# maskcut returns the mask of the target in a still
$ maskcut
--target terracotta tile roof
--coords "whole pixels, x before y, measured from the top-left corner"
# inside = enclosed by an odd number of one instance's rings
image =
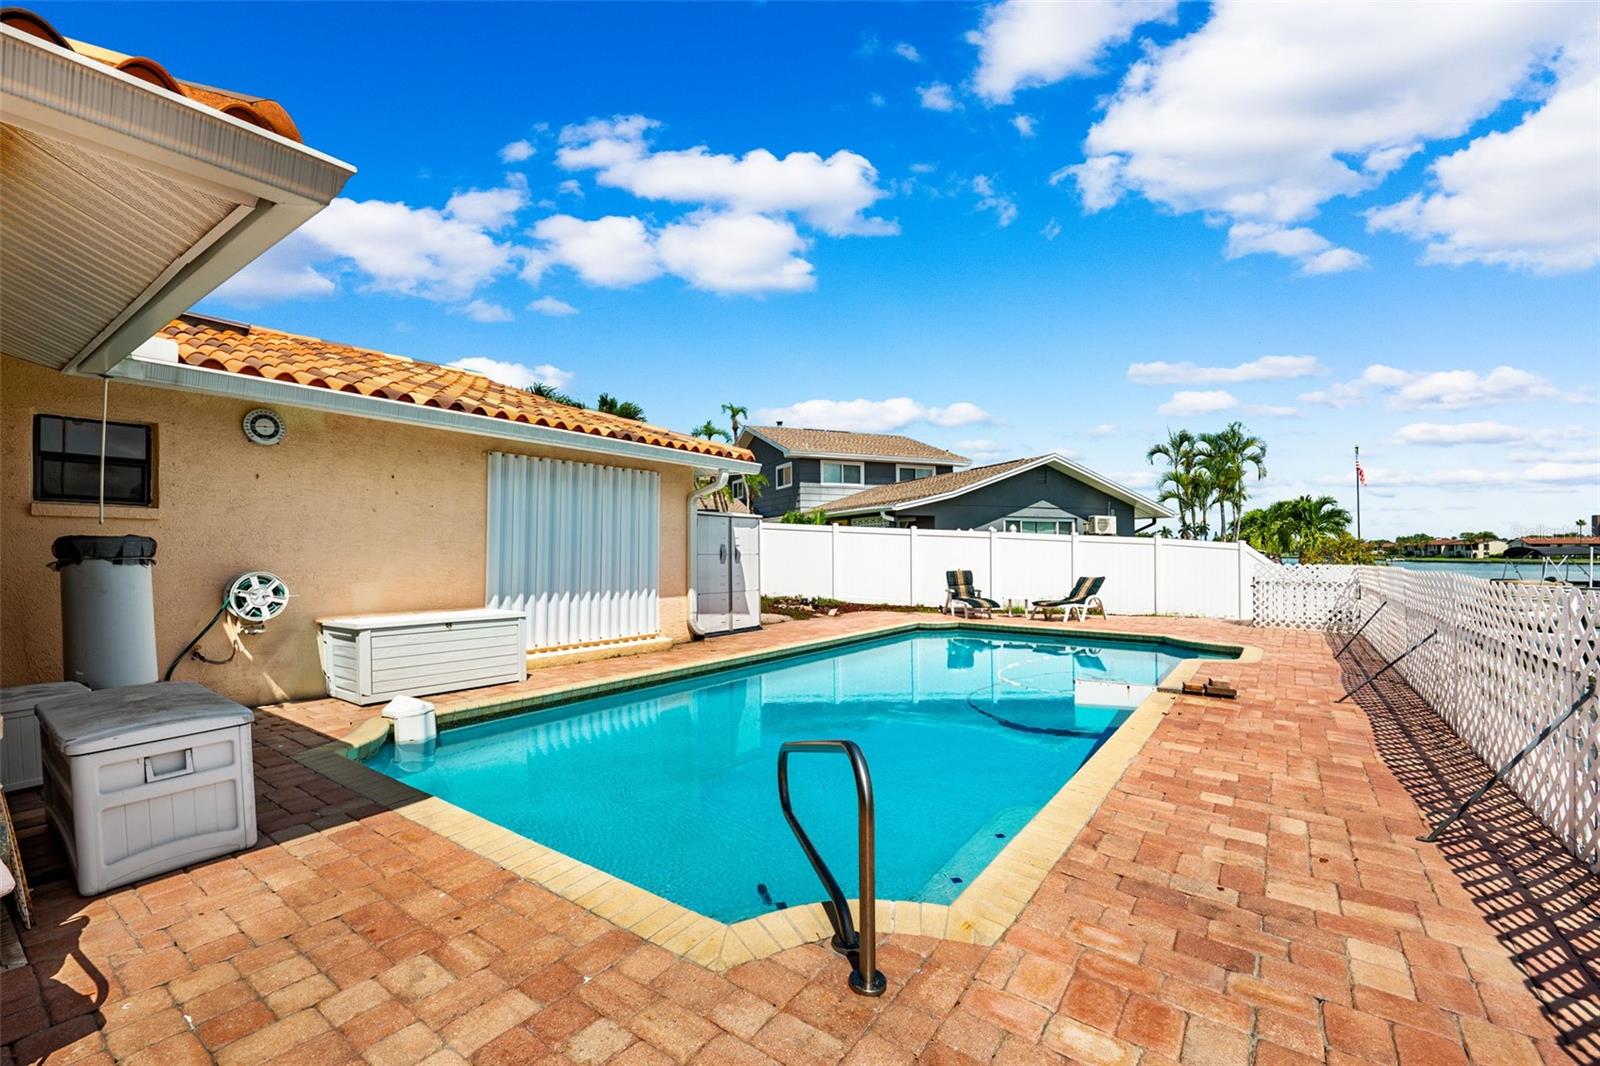
[[[750,452],[733,446],[673,432],[638,421],[565,405],[460,369],[261,327],[186,314],[171,322],[159,334],[176,342],[182,364],[409,403],[722,458],[750,460]]]
[[[1591,546],[1600,547],[1600,536],[1580,535],[1558,535],[1554,536],[1529,536],[1517,538],[1522,544],[1539,547],[1586,547]]]
[[[866,433],[800,427],[747,425],[742,429],[762,438],[788,452],[809,455],[921,460],[960,465],[970,462],[965,457],[902,435]]]
[[[23,8],[7,7],[0,10],[0,22],[9,27],[117,69],[129,75],[173,93],[193,100],[256,126],[297,142],[303,141],[296,125],[285,110],[274,101],[252,97],[177,80],[159,63],[150,58],[129,56],[83,42],[70,40],[62,35],[45,19]]]
[[[873,507],[886,507],[956,491],[969,487],[1027,465],[1044,457],[1029,457],[976,467],[920,479],[876,486],[833,501],[822,508],[829,513],[840,513]]]

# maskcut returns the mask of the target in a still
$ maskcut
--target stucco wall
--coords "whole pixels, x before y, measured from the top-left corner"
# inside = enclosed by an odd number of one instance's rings
[[[69,377],[9,357],[0,360],[0,685],[58,679],[61,675],[59,579],[48,567],[51,541],[66,534],[134,534],[155,537],[159,547],[154,575],[158,651],[161,669],[215,612],[224,583],[242,570],[267,569],[283,577],[294,595],[288,610],[261,635],[246,637],[234,662],[223,667],[186,662],[176,672],[249,704],[323,695],[314,619],[340,614],[480,606],[484,603],[488,451],[500,451],[656,469],[661,475],[661,626],[672,639],[687,639],[685,534],[690,469],[519,445],[488,438],[279,406],[288,431],[282,444],[267,448],[247,442],[240,424],[253,403],[117,382],[111,383],[110,418],[156,425],[155,508],[109,509],[106,525],[97,525],[95,505],[33,504],[31,423],[35,412],[99,418],[100,381]],[[201,647],[213,659],[228,654],[220,624]]]

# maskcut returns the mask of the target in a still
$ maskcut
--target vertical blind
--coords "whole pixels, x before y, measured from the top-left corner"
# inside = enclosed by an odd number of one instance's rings
[[[659,632],[659,476],[653,472],[497,453],[489,454],[487,577],[487,606],[525,611],[530,650],[648,635]]]

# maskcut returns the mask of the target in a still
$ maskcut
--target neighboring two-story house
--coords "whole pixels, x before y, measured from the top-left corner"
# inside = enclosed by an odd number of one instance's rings
[[[963,457],[904,436],[783,427],[744,426],[737,444],[753,452],[770,484],[753,503],[754,510],[766,517],[822,509],[831,523],[928,529],[993,529],[1005,532],[1058,534],[1103,533],[1131,536],[1172,515],[1164,506],[1056,453],[974,467]]]
[[[889,485],[948,473],[970,466],[969,459],[906,436],[778,426],[741,426],[738,446],[749,449],[760,463],[768,484],[751,506],[757,513],[771,518],[796,510],[829,509],[832,502],[874,486]]]

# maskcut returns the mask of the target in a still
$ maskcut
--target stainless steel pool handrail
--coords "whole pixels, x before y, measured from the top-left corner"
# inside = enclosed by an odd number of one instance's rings
[[[854,742],[840,739],[787,741],[780,748],[777,766],[778,792],[783,815],[829,896],[823,905],[834,931],[833,950],[849,958],[853,968],[848,984],[857,995],[880,996],[886,987],[886,979],[875,967],[875,812],[871,778],[863,752]],[[856,931],[848,904],[838,883],[792,810],[788,779],[788,758],[791,753],[819,753],[840,751],[851,763],[857,794],[858,861],[860,933]]]

